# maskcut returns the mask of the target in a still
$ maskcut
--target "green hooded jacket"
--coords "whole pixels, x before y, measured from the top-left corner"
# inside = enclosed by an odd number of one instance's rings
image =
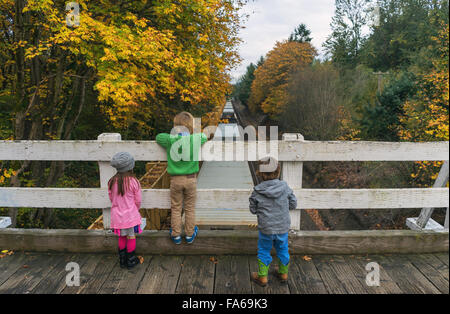
[[[156,136],[156,140],[158,144],[165,148],[167,152],[168,168],[167,170],[170,175],[188,175],[200,172],[199,171],[199,153],[201,145],[207,142],[207,136],[203,133],[199,133],[188,135],[173,135],[166,133],[161,133]]]

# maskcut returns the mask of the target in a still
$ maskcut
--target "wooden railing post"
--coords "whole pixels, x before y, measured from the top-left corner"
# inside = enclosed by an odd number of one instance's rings
[[[434,229],[442,229],[442,226],[440,225],[431,218],[434,208],[423,208],[418,218],[408,218],[406,223],[409,228],[413,230]],[[445,187],[449,179],[449,162],[448,160],[444,162],[441,168],[437,178],[432,188],[438,188]],[[448,228],[448,208],[447,209],[446,220],[447,226],[443,228]]]
[[[107,190],[108,186],[107,185],[110,178],[116,174],[116,170],[111,166],[109,161],[99,161],[98,164],[99,164],[100,182],[100,187]],[[121,135],[118,133],[103,133],[98,136],[98,142],[114,142],[121,141]],[[104,229],[110,229],[111,210],[108,206],[108,208],[102,208],[103,216],[103,223]],[[103,144],[99,143],[100,147]]]
[[[292,189],[297,188],[302,188],[302,180],[303,166],[303,162],[291,161],[285,162],[284,161],[282,165],[282,178]],[[290,211],[291,217],[291,229],[296,230],[300,230],[301,222],[301,210]],[[291,134],[289,133],[282,136],[283,141],[289,141],[293,142],[298,141],[304,141],[303,135],[299,134]]]

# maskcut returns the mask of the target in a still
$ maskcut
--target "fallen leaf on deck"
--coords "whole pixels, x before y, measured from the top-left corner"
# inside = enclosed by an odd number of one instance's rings
[[[210,257],[209,261],[210,259],[210,261],[215,263],[215,265],[218,261],[217,258],[213,257]]]
[[[303,259],[306,261],[310,261],[313,259],[310,257],[305,255],[304,257],[303,255]]]
[[[15,253],[13,252],[15,251],[3,250],[2,250],[0,254],[0,258],[5,258],[3,257],[9,256]]]
[[[137,256],[140,262],[140,264],[143,264],[144,260],[145,259],[141,256]]]

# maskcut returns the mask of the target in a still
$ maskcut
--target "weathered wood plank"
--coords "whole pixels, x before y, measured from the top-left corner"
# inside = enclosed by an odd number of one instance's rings
[[[290,248],[293,254],[362,254],[389,253],[397,253],[401,254],[405,253],[432,253],[436,248],[435,252],[444,251],[448,251],[448,236],[446,232],[442,233],[436,233],[432,231],[421,232],[409,230],[370,230],[366,231],[301,231],[296,233],[297,237],[291,234]],[[324,237],[319,241],[317,236]],[[413,231],[414,234],[408,233]]]
[[[441,272],[442,269],[437,268],[433,266],[434,262],[433,260],[435,257],[431,255],[408,255],[407,258],[411,263],[413,265],[442,293],[449,294],[448,267],[447,268],[447,272],[443,274]]]
[[[344,256],[345,259],[350,267],[353,269],[355,277],[360,281],[362,285],[365,285],[366,290],[371,294],[402,294],[402,291],[394,281],[383,268],[379,263],[380,271],[380,286],[367,286],[366,281],[367,271],[365,267],[368,263],[373,262],[377,262],[368,256]]]
[[[295,145],[292,153],[296,153],[300,152],[300,160],[303,161],[407,161],[428,160],[428,158],[435,160],[448,160],[448,155],[449,149],[448,142],[409,143],[403,142],[366,142],[362,141],[352,142],[312,142],[308,141]],[[286,153],[286,158],[293,156]],[[428,149],[428,152],[423,151]]]
[[[377,261],[397,284],[404,293],[413,294],[440,294],[439,290],[415,267],[410,262],[398,255],[394,256],[384,256],[378,255],[373,257],[374,261]]]
[[[29,292],[35,294],[59,294],[65,289],[66,285],[66,277],[68,273],[65,268],[68,262],[73,262],[78,263],[80,266],[83,261],[83,256],[71,254],[67,255],[64,255],[58,264],[54,267],[52,271],[47,274],[46,276],[42,276],[40,282]]]
[[[298,209],[350,209],[419,208],[424,206],[437,207],[445,207],[449,206],[448,188],[402,189],[293,189],[298,201]],[[9,188],[0,188],[0,207],[28,207],[51,208],[105,208],[111,205],[106,189],[44,188]],[[196,207],[200,209],[217,208],[248,208],[248,200],[252,190],[212,189],[202,189],[197,191],[197,200]],[[143,189],[142,194],[142,208],[170,208],[170,191],[166,189]]]
[[[290,234],[290,249],[293,254],[350,254],[403,253],[427,253],[448,252],[449,239],[448,232],[444,232],[401,230],[372,230],[368,231],[302,231],[295,234]],[[16,251],[56,252],[91,253],[117,253],[117,238],[114,234],[101,230],[65,230],[17,229],[5,229],[0,231],[0,247],[8,247]],[[210,254],[216,255],[227,254],[251,254],[256,255],[258,235],[257,231],[231,230],[227,231],[201,230],[194,246],[174,246],[170,239],[167,231],[145,231],[139,235],[139,250],[141,254],[195,255]]]
[[[115,292],[117,294],[135,294],[137,291],[139,286],[147,271],[150,262],[152,257],[148,256],[144,256],[144,263],[127,272],[124,277],[121,281]]]
[[[331,256],[327,255],[322,256],[314,256],[314,263],[320,275],[327,290],[331,294],[346,294],[348,293],[344,286],[343,286],[333,270],[330,264]]]
[[[447,250],[447,253],[435,254],[435,256],[439,258],[445,265],[449,266],[449,255]]]
[[[84,294],[95,294],[99,291],[111,272],[113,267],[118,263],[118,257],[115,255],[105,255],[100,257],[99,258],[99,262],[96,267],[91,277],[87,280],[86,284],[81,286],[79,293]]]
[[[101,287],[110,273],[115,263],[118,263],[118,257],[115,255],[91,255],[82,266],[80,266],[80,287],[67,287],[61,292],[64,294],[83,294],[98,293]]]
[[[251,282],[252,292],[255,294],[290,294],[289,285],[284,283],[283,285],[276,276],[277,270],[278,269],[277,264],[277,260],[275,256],[271,265],[270,266],[268,280],[268,285],[265,287],[261,287],[252,281]],[[256,256],[254,257],[249,257],[250,272],[257,272],[258,270],[257,260]],[[250,282],[250,273],[247,278]]]
[[[329,260],[327,257],[326,262],[330,265],[336,276],[341,283],[349,294],[365,294],[369,291],[366,290],[367,285],[360,282],[356,277],[356,275],[353,270],[348,264],[348,262],[343,256],[337,255],[332,255]]]
[[[112,270],[102,286],[98,293],[101,294],[135,294],[138,289],[140,283],[145,274],[151,260],[151,257],[144,257],[144,263],[136,266],[130,270],[120,268],[118,261],[114,266]]]
[[[291,256],[289,275],[289,286],[291,294],[327,294],[328,292],[317,270],[313,260],[305,261],[302,256]]]
[[[214,293],[217,294],[250,294],[252,291],[251,284],[249,278],[249,265],[248,256],[218,256],[217,258]]]
[[[175,293],[184,257],[180,256],[153,256],[149,264],[146,272],[137,290],[137,293],[142,294],[173,294]]]
[[[117,262],[113,267],[110,273],[101,287],[98,292],[98,294],[115,294],[117,290],[117,289],[120,285],[120,283],[125,277],[125,275],[127,271],[126,269],[121,269],[119,264]]]
[[[32,254],[27,262],[28,263],[17,270],[8,280],[4,282],[0,288],[0,294],[19,294],[30,293],[39,283],[43,277],[47,276],[53,269],[57,265],[63,260],[63,255],[59,254],[54,255],[46,254]]]
[[[0,287],[6,281],[20,268],[25,264],[27,263],[26,261],[28,257],[28,255],[21,253],[16,253],[14,254],[0,259]]]
[[[448,281],[449,281],[449,267],[436,256],[432,254],[426,254],[426,261],[433,267]],[[416,256],[420,256],[422,255],[418,255]]]
[[[434,255],[395,255],[389,256],[381,255],[359,256],[312,256],[312,261],[304,261],[301,256],[292,256],[288,285],[281,285],[275,276],[276,262],[272,263],[268,287],[262,288],[250,282],[249,271],[256,271],[257,263],[247,256],[220,256],[214,273],[214,263],[206,256],[197,257],[191,256],[185,259],[179,256],[145,256],[145,262],[130,271],[118,268],[117,255],[72,255],[27,253],[18,255],[4,263],[0,262],[0,279],[4,276],[6,267],[11,270],[0,289],[0,293],[137,293],[172,293],[186,291],[190,293],[219,293],[223,294],[244,293],[266,294],[271,293],[358,293],[448,293],[448,282],[444,274],[448,277],[448,267]],[[65,287],[65,266],[68,262],[76,262],[80,265],[81,279],[81,287]],[[365,265],[370,262],[380,263],[381,287],[365,287]],[[17,270],[12,270],[13,265]],[[206,274],[202,273],[206,268]]]
[[[419,143],[397,142],[366,142],[362,141],[354,142],[320,142],[316,141],[294,142],[288,142],[278,141],[278,161],[285,161],[423,161],[428,160],[433,161],[448,160],[449,142],[429,142]],[[121,151],[129,151],[137,161],[166,161],[167,157],[165,150],[154,141],[133,141],[101,142],[92,140],[90,141],[0,141],[0,160],[50,160],[73,161],[109,161],[114,154]],[[231,148],[241,156],[246,156],[247,161],[256,161],[268,154],[265,149],[258,150],[259,143],[245,142],[223,143],[216,141],[211,141],[202,146],[200,160],[209,161],[224,160],[225,147],[228,154]]]
[[[434,254],[414,254],[411,256],[415,259],[418,259],[426,263],[435,269],[445,280],[449,281],[449,266],[447,265],[440,259]]]
[[[215,264],[210,259],[208,256],[187,256],[184,260],[182,265],[181,272],[176,291],[177,294],[212,294],[214,287]]]
[[[80,286],[65,286],[63,290],[59,293],[64,294],[78,294],[84,286],[88,283],[92,276],[94,276],[94,272],[101,259],[105,255],[90,255],[82,254],[81,257],[79,265],[80,265]]]

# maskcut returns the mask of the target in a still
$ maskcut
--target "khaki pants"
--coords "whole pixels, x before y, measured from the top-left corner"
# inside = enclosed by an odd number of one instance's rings
[[[170,181],[171,211],[171,220],[172,236],[181,236],[183,199],[184,200],[185,220],[185,234],[189,236],[193,235],[195,226],[195,210],[197,186],[197,179],[196,174],[192,175],[171,176]]]

